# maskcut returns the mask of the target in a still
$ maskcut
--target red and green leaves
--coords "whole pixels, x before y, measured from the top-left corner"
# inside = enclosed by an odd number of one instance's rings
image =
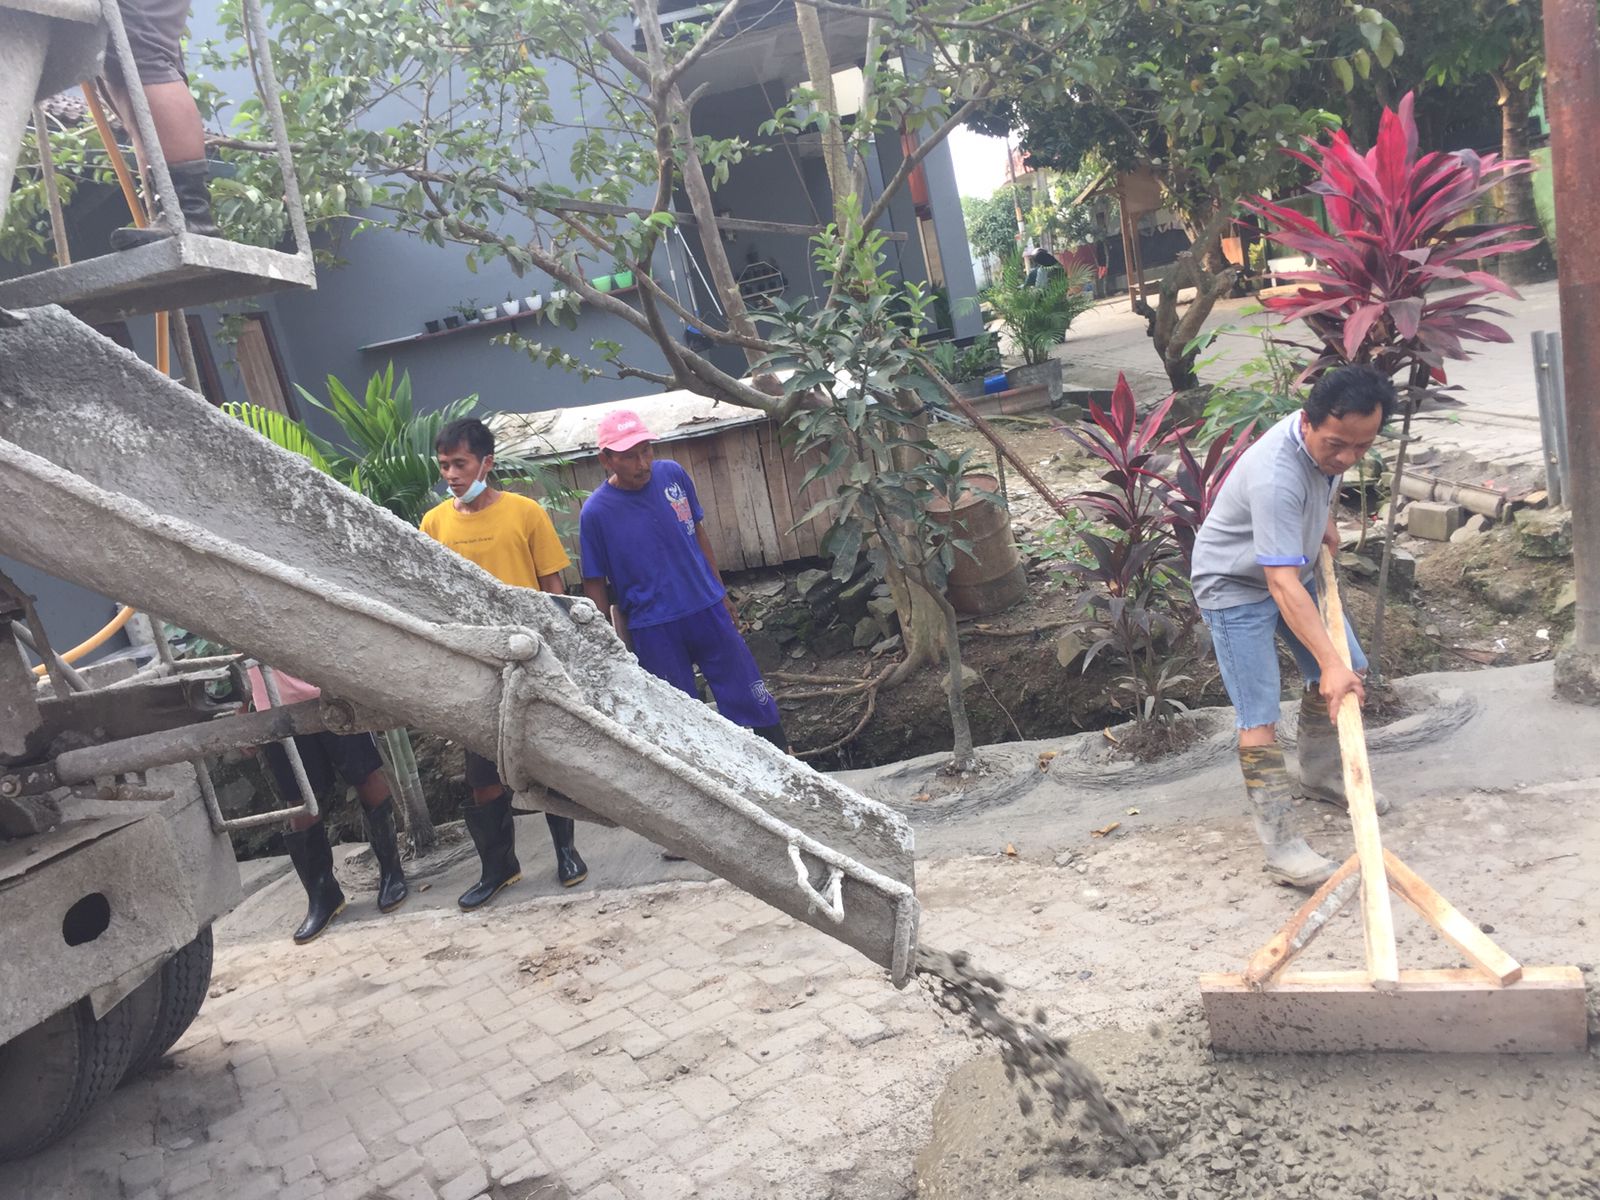
[[[1374,146],[1362,154],[1341,130],[1324,145],[1307,142],[1307,152],[1288,152],[1317,172],[1308,190],[1322,198],[1329,228],[1281,204],[1258,197],[1244,206],[1265,220],[1268,238],[1315,261],[1315,268],[1280,276],[1304,285],[1294,295],[1264,298],[1263,305],[1287,319],[1303,319],[1319,337],[1323,351],[1307,370],[1307,377],[1346,362],[1370,363],[1389,376],[1418,361],[1438,375],[1446,358],[1466,358],[1468,340],[1509,341],[1511,336],[1484,315],[1504,315],[1482,301],[1492,293],[1516,297],[1514,289],[1478,266],[1482,259],[1525,250],[1537,244],[1523,226],[1465,224],[1483,197],[1510,177],[1534,170],[1532,162],[1464,151],[1420,154],[1411,94],[1394,110],[1385,110]],[[1429,294],[1443,287],[1453,289],[1444,297]]]

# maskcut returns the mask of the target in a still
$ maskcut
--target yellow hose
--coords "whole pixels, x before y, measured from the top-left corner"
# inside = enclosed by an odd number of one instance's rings
[[[97,649],[123,629],[136,610],[130,606],[123,606],[107,625],[89,638],[62,654],[61,658],[70,665],[79,659]],[[35,676],[44,676],[47,668],[42,664],[33,668]]]

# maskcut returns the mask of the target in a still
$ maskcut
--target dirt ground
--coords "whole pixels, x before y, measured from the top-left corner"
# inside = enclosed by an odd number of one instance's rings
[[[1128,718],[1112,691],[1121,669],[1106,657],[1086,671],[1057,661],[1057,638],[1078,619],[1082,588],[1058,569],[1074,543],[1057,514],[1012,471],[1006,486],[1020,553],[1028,566],[1029,594],[1005,613],[962,622],[963,659],[980,677],[967,694],[969,715],[978,744],[1053,737],[1118,724]],[[1518,556],[1516,532],[1507,524],[1465,544],[1427,542],[1402,535],[1398,544],[1417,557],[1416,587],[1408,596],[1391,593],[1382,663],[1387,677],[1542,661],[1551,655],[1571,625],[1571,609],[1555,612],[1558,594],[1571,577],[1570,560],[1531,560]],[[929,668],[897,689],[878,693],[874,715],[851,744],[813,762],[824,769],[850,769],[890,762],[949,748],[949,730],[940,670]],[[998,427],[1017,452],[1061,498],[1095,485],[1095,467],[1047,415],[1002,419]],[[799,750],[829,745],[854,728],[865,704],[859,696],[783,702],[784,692],[810,689],[775,687],[791,739]],[[862,649],[830,658],[801,660],[784,667],[793,674],[862,678],[881,670],[885,662]],[[1228,703],[1213,662],[1204,653],[1185,665],[1192,680],[1174,691],[1190,707]],[[1377,592],[1373,581],[1345,572],[1345,605],[1359,632],[1371,630]],[[972,449],[980,469],[993,470],[993,448],[974,430],[948,422],[936,427],[935,438],[946,450]],[[1452,478],[1487,479],[1487,469],[1455,460],[1447,464]],[[1352,530],[1361,519],[1353,508],[1344,517]],[[1381,696],[1373,717],[1386,718]]]

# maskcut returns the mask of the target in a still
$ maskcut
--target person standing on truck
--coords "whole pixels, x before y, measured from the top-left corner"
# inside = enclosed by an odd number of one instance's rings
[[[1342,474],[1364,458],[1397,403],[1393,384],[1371,366],[1346,366],[1320,377],[1302,408],[1274,425],[1244,453],[1226,479],[1197,536],[1192,559],[1192,589],[1211,636],[1222,679],[1236,712],[1239,760],[1268,871],[1279,881],[1300,888],[1316,888],[1334,872],[1336,865],[1313,850],[1295,828],[1292,812],[1293,785],[1275,732],[1280,708],[1280,677],[1276,641],[1281,638],[1293,654],[1305,682],[1299,717],[1300,791],[1308,798],[1346,807],[1335,715],[1346,694],[1364,700],[1363,678],[1367,662],[1347,619],[1344,631],[1353,667],[1345,667],[1318,613],[1313,567],[1324,546],[1337,553],[1340,538],[1333,514]],[[1379,814],[1388,804],[1374,795]]]
[[[691,478],[676,461],[654,459],[651,433],[638,414],[621,408],[605,414],[598,426],[599,459],[608,477],[586,500],[580,512],[580,553],[584,593],[597,607],[611,618],[644,669],[698,699],[695,667],[705,676],[721,715],[785,750],[790,749],[777,706],[735,622],[735,609],[722,580],[703,524],[704,516]]]
[[[437,467],[452,495],[423,515],[421,531],[473,562],[503,583],[561,595],[565,590],[560,572],[571,565],[548,514],[536,500],[491,486],[487,481],[494,468],[495,435],[482,421],[470,417],[448,424],[436,438]],[[496,763],[469,750],[465,753],[467,782],[472,791],[473,805],[463,815],[482,864],[481,880],[458,899],[461,908],[470,912],[522,877],[515,851],[511,793],[500,778]],[[556,855],[558,880],[563,887],[573,887],[587,878],[587,867],[575,846],[575,820],[545,813]]]
[[[203,124],[190,88],[181,43],[190,13],[190,0],[118,0],[139,79],[126,82],[114,53],[106,56],[106,81],[114,107],[132,136],[142,165],[149,164],[148,150],[140,140],[129,99],[129,86],[141,87],[189,234],[219,238],[222,232],[215,223],[208,190],[209,172]],[[167,214],[157,212],[150,224],[142,228],[130,225],[111,232],[110,248],[119,252],[173,236],[177,229]]]
[[[361,802],[369,845],[379,866],[378,907],[385,914],[399,907],[408,896],[408,886],[400,859],[391,789],[371,733],[343,735],[327,731],[293,737],[313,795],[320,799],[330,795],[336,778],[355,788]],[[313,941],[346,906],[346,897],[333,871],[332,850],[321,813],[314,817],[303,814],[295,816],[284,839],[288,855],[308,898],[308,912],[292,936],[296,945]],[[264,764],[286,804],[294,804],[302,793],[284,748],[275,742],[262,748]],[[272,671],[281,701],[287,705],[321,696],[318,687],[279,670]],[[248,672],[254,707],[260,712],[272,707],[260,666],[251,665]]]

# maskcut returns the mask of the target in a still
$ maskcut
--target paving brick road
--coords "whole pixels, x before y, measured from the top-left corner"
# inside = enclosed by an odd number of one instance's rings
[[[515,891],[481,914],[423,911],[337,924],[314,945],[296,949],[285,936],[233,940],[229,930],[254,928],[244,910],[220,924],[213,996],[162,1072],[123,1087],[73,1138],[26,1163],[0,1169],[0,1195],[38,1200],[470,1200],[877,1199],[914,1196],[913,1157],[928,1135],[930,1109],[950,1072],[977,1051],[914,986],[898,993],[861,957],[723,883],[672,883],[517,902]],[[1045,1003],[1069,1032],[1112,1024],[1132,1029],[1192,1004],[1197,972],[1236,966],[1294,907],[1294,894],[1265,885],[1244,818],[1150,828],[1133,815],[1111,839],[1086,841],[1067,811],[1070,851],[1022,844],[1019,855],[952,859],[920,868],[924,944],[968,948],[1017,987],[1019,1006]],[[1526,962],[1586,962],[1600,910],[1600,880],[1589,865],[1600,846],[1600,778],[1514,791],[1408,798],[1384,821],[1388,843],[1472,917],[1494,922],[1500,942]],[[1308,953],[1312,962],[1359,961],[1360,930],[1347,914]],[[1408,964],[1449,965],[1452,954],[1401,916]],[[1314,840],[1332,850],[1341,830],[1329,816]]]

